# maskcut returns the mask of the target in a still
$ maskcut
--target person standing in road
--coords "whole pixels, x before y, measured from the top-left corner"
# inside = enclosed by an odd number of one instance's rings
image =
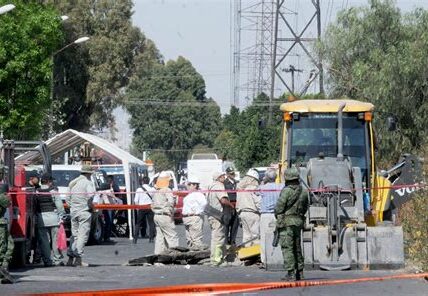
[[[260,236],[261,258],[262,263],[266,265],[266,255],[265,248],[266,244],[272,244],[272,242],[266,242],[266,233],[268,232],[273,233],[276,227],[276,221],[274,211],[276,204],[280,195],[281,190],[284,186],[284,184],[279,184],[275,182],[277,174],[275,169],[267,169],[265,176],[265,184],[260,185],[261,203],[260,230]]]
[[[154,251],[155,254],[160,254],[165,252],[169,249],[177,247],[179,244],[178,237],[175,229],[174,214],[175,201],[171,190],[169,187],[170,177],[167,172],[161,172],[158,177],[155,186],[156,190],[153,195],[152,209],[154,213],[154,221],[156,228],[155,250]]]
[[[31,241],[31,249],[33,253],[32,258],[32,264],[37,264],[41,263],[42,259],[42,257],[40,247],[38,243],[38,235],[36,230],[34,235]],[[28,186],[29,190],[35,193],[40,187],[40,181],[38,172],[35,170],[28,172],[28,179],[29,177]],[[35,216],[37,215],[35,207],[32,207],[33,215]],[[31,194],[31,198],[33,201],[36,197],[35,194]],[[37,230],[37,221],[35,221],[35,227]],[[30,263],[30,258],[27,258],[27,263]]]
[[[36,201],[37,223],[37,234],[43,262],[45,267],[48,267],[56,265],[65,265],[62,261],[63,257],[57,246],[57,238],[60,220],[65,213],[61,197],[56,193],[58,192],[54,186],[52,176],[48,173],[44,173],[41,178],[41,187],[37,190]]]
[[[93,171],[90,165],[83,165],[81,169],[81,175],[70,182],[69,187],[70,191],[70,195],[68,203],[70,207],[71,221],[71,230],[72,234],[70,240],[69,248],[67,254],[69,258],[66,266],[89,266],[88,264],[82,261],[82,256],[84,252],[84,247],[88,241],[91,225],[92,212],[91,214],[92,201],[95,194],[95,187],[91,179],[91,175]]]
[[[249,169],[246,174],[240,182],[237,189],[244,192],[237,192],[237,201],[236,206],[241,222],[243,230],[243,243],[248,246],[259,244],[260,228],[260,221],[261,199],[260,195],[252,190],[257,190],[259,186],[259,173],[253,169]]]
[[[239,225],[239,218],[235,209],[236,203],[236,192],[228,192],[229,201],[230,201],[233,207],[225,206],[224,209],[226,219],[225,220],[225,226],[226,244],[231,245],[236,245],[236,236],[238,231]],[[235,178],[235,170],[231,167],[226,168],[226,178],[224,182],[224,186],[227,191],[232,191],[236,190],[237,185],[238,181]]]
[[[210,225],[211,231],[211,263],[216,266],[219,266],[223,261],[223,256],[225,244],[225,229],[223,219],[223,206],[233,206],[228,199],[228,194],[224,190],[225,172],[218,172],[213,174],[213,184],[210,185],[208,194],[207,199],[207,205],[205,211],[208,215],[208,220]]]
[[[137,217],[135,226],[134,233],[133,243],[136,244],[141,228],[142,236],[143,238],[146,233],[147,226],[148,224],[149,244],[154,242],[155,233],[154,214],[150,206],[152,205],[152,196],[154,189],[149,184],[150,180],[147,176],[141,177],[141,185],[136,191],[134,202],[137,205],[147,206],[147,209],[139,209],[137,212]]]
[[[10,284],[14,283],[14,280],[8,271],[10,260],[11,262],[12,258],[14,247],[14,242],[8,228],[8,221],[4,217],[7,210],[10,205],[10,201],[5,193],[1,192],[0,195],[0,279],[2,284]],[[1,174],[3,175],[3,171],[4,167],[3,166]]]
[[[113,211],[111,210],[103,210],[104,218],[105,216],[104,233],[104,242],[114,242],[111,240],[113,225]],[[110,190],[114,193],[115,197],[122,200],[123,202],[122,204],[126,203],[126,195],[125,195],[121,193],[119,185],[117,184],[113,175],[108,175],[107,177],[107,181],[110,186]]]
[[[187,245],[190,249],[195,250],[200,250],[207,249],[207,246],[203,244],[203,227],[204,217],[203,213],[207,204],[207,200],[204,194],[200,192],[198,192],[200,183],[198,178],[194,176],[189,176],[187,182],[188,182],[187,187],[190,192],[183,200],[183,208],[182,212],[183,216],[183,223],[185,227],[186,233]]]
[[[115,205],[119,199],[116,199],[112,189],[111,188],[110,184],[106,183],[100,183],[98,190],[93,199],[92,203],[95,205],[99,204],[102,205]],[[107,210],[103,209],[102,214],[104,218],[103,229],[103,238],[104,242],[109,243],[115,242],[110,238],[112,230],[113,212],[112,210]]]
[[[275,216],[277,220],[277,229],[279,232],[279,243],[280,243],[283,255],[285,269],[287,273],[283,280],[291,281],[304,279],[303,275],[304,263],[304,259],[302,255],[301,244],[301,232],[303,228],[306,214],[308,207],[308,194],[301,185],[299,179],[299,173],[297,168],[293,167],[286,170],[284,175],[286,187],[282,190],[275,209]]]
[[[114,195],[120,195],[120,188],[115,181],[114,176],[112,175],[108,175],[107,177],[107,181],[110,186],[111,190],[116,194]],[[116,196],[119,197],[121,196]]]

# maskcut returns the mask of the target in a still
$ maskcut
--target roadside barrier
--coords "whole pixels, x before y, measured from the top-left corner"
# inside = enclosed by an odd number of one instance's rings
[[[422,273],[418,274],[404,274],[375,277],[356,278],[348,279],[322,280],[313,281],[309,280],[294,282],[274,282],[252,283],[211,283],[203,284],[181,285],[161,287],[138,288],[132,289],[103,290],[97,291],[66,292],[62,293],[44,293],[43,295],[57,296],[64,295],[94,296],[109,295],[182,295],[186,294],[203,295],[217,295],[233,293],[253,292],[266,290],[294,288],[340,285],[349,284],[353,284],[365,282],[371,282],[397,280],[402,280],[419,279],[423,278],[428,279],[428,273]]]

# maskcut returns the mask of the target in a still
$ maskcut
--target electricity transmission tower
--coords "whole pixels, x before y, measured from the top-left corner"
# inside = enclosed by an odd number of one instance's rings
[[[241,98],[251,100],[261,93],[269,94],[270,113],[268,122],[271,123],[272,101],[275,97],[287,92],[293,95],[298,95],[307,91],[313,82],[318,82],[319,92],[323,93],[323,70],[321,61],[310,46],[321,37],[321,17],[320,0],[233,0],[233,41],[232,98],[232,105],[240,108],[242,103]],[[293,65],[292,71],[285,71],[290,69],[289,65]],[[301,81],[303,76],[308,78]],[[291,77],[286,73],[291,73]]]
[[[292,77],[292,87],[290,87],[288,81],[284,76],[282,66],[292,64],[291,57],[292,52],[300,49],[302,53],[316,69],[316,71],[311,70],[311,78],[304,87],[305,92],[308,88],[310,83],[314,82],[314,73],[319,79],[319,92],[324,93],[323,84],[323,72],[322,63],[318,56],[317,56],[308,49],[308,46],[321,38],[321,17],[320,0],[302,0],[297,3],[300,5],[304,4],[312,9],[309,11],[304,11],[309,14],[303,25],[302,29],[297,29],[291,22],[287,15],[290,11],[286,4],[293,1],[287,0],[276,0],[275,15],[273,55],[271,69],[271,82],[270,103],[269,122],[271,122],[272,112],[272,101],[275,96],[275,83],[277,79],[284,88],[295,97],[294,80],[294,71]],[[315,30],[317,36],[312,36]],[[296,16],[299,13],[295,12]]]
[[[242,103],[242,98],[249,100],[253,99],[262,92],[268,95],[271,88],[271,70],[274,32],[273,30],[275,11],[275,0],[234,0],[233,15],[234,28],[233,33],[233,58],[232,81],[231,81],[233,97],[232,104],[239,108]]]

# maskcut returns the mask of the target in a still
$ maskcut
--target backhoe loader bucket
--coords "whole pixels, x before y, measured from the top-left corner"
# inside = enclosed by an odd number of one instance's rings
[[[403,238],[403,232],[402,227],[394,226],[386,226],[366,227],[364,225],[346,227],[343,235],[340,250],[337,243],[330,244],[329,239],[329,231],[328,227],[320,227],[305,229],[302,234],[302,246],[305,263],[305,269],[342,270],[351,269],[396,269],[404,267]],[[284,261],[280,246],[272,248],[273,233],[266,233],[266,270],[283,270]]]

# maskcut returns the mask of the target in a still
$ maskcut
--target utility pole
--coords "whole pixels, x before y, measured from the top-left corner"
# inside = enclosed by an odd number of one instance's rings
[[[293,66],[294,65],[289,65],[289,67],[283,69],[284,72],[291,73],[292,81],[291,91],[294,95],[295,91],[295,72],[303,72],[303,70],[302,69],[298,69]]]

